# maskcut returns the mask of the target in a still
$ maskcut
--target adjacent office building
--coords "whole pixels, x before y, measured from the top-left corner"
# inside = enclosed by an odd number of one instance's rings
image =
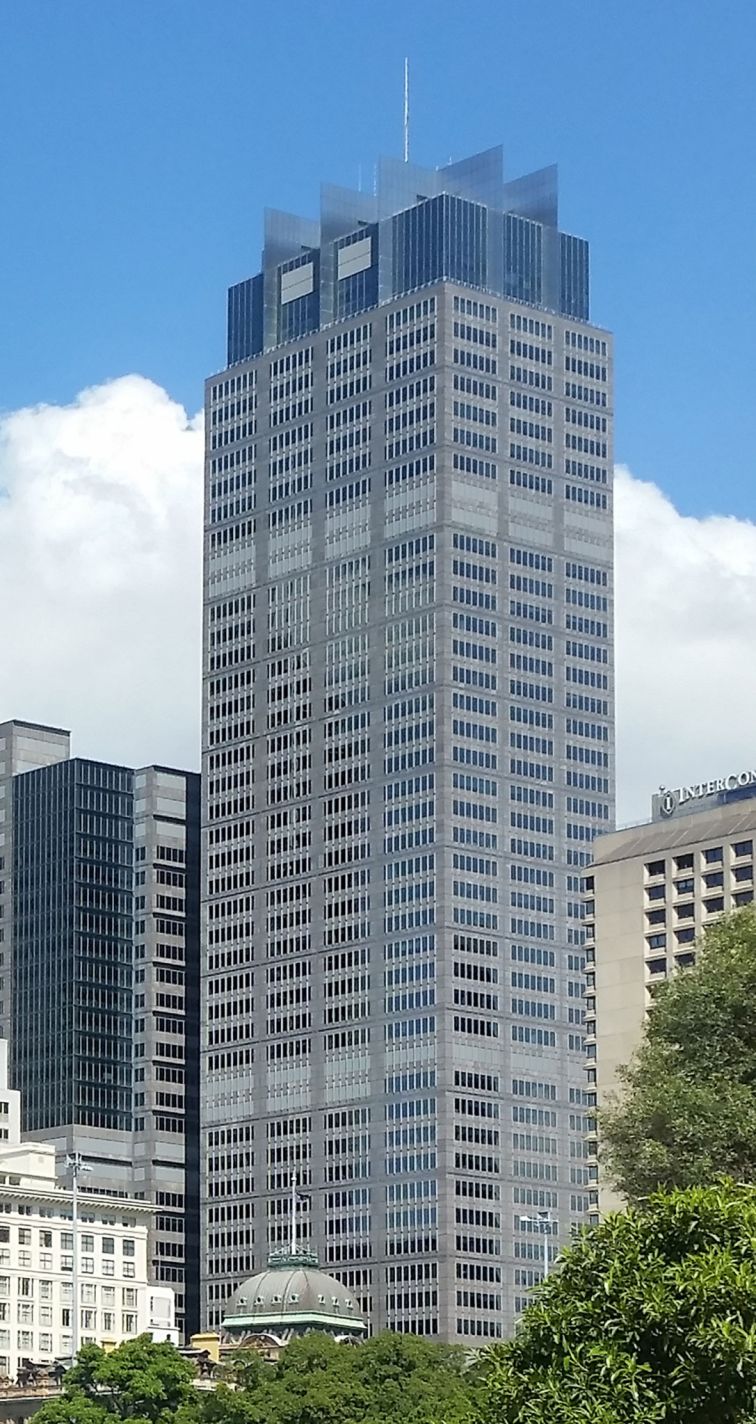
[[[15,1381],[24,1359],[48,1365],[71,1356],[74,1348],[74,1310],[78,1310],[79,1343],[116,1344],[148,1331],[154,1339],[178,1342],[173,1289],[149,1283],[148,1230],[154,1212],[143,1201],[83,1192],[79,1193],[78,1280],[74,1278],[73,1195],[56,1180],[55,1148],[50,1142],[22,1139],[20,1094],[8,1088],[7,1040],[0,1039],[0,1332],[0,1374]]]
[[[542,1273],[544,1236],[552,1256],[585,1216],[582,877],[595,833],[613,821],[611,337],[589,322],[587,243],[559,230],[554,169],[505,183],[500,149],[434,171],[384,161],[372,195],[325,187],[319,222],[267,212],[262,272],[229,292],[227,368],[207,381],[203,769],[204,907],[202,1092],[203,1323],[217,1326],[230,1293],[285,1239],[291,1176],[302,1197],[303,1236],[374,1324],[479,1344],[506,1333]]]
[[[71,757],[69,733],[15,721],[0,725],[0,978],[4,1036],[9,1040],[11,1083],[22,1095],[22,1131],[55,1145],[61,1168],[68,1153],[81,1152],[88,1165],[88,1190],[152,1201],[160,1210],[149,1220],[151,1278],[176,1290],[178,1328],[196,1328],[198,1316],[198,1206],[197,1183],[199,906],[199,776],[158,766],[137,770]]]
[[[756,836],[756,771],[746,770],[728,776],[660,792],[652,798],[652,821],[600,837],[593,846],[593,862],[586,875],[585,925],[587,966],[586,1052],[591,1105],[600,1105],[617,1085],[617,1067],[628,1062],[638,1044],[653,987],[676,971],[694,964],[696,947],[707,927],[725,913],[754,902],[754,840]],[[618,1204],[617,1198],[599,1178],[594,1141],[590,1143],[591,1217]]]

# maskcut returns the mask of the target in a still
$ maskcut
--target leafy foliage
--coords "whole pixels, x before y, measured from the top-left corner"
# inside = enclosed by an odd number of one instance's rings
[[[243,1356],[232,1367],[236,1389],[221,1386],[203,1402],[203,1424],[388,1424],[400,1419],[407,1424],[462,1424],[471,1413],[471,1377],[465,1371],[464,1351],[412,1336],[384,1333],[357,1346],[338,1343],[326,1334],[313,1333],[292,1341],[274,1366],[248,1366]]]
[[[81,1349],[76,1363],[65,1376],[62,1399],[47,1402],[37,1413],[38,1424],[112,1424],[115,1419],[126,1420],[133,1424],[190,1424],[197,1411],[194,1387],[194,1369],[171,1344],[152,1342],[148,1336],[141,1336],[108,1353],[96,1345],[86,1345]]]
[[[340,1344],[327,1334],[314,1332],[291,1342],[274,1365],[266,1364],[255,1351],[238,1351],[223,1370],[223,1376],[215,1390],[197,1391],[194,1387],[194,1368],[170,1345],[154,1344],[145,1336],[107,1353],[95,1346],[83,1347],[77,1363],[65,1377],[63,1397],[46,1403],[35,1417],[42,1424],[115,1424],[116,1419],[134,1424],[388,1424],[400,1419],[407,1424],[466,1424],[471,1416],[472,1379],[462,1350],[412,1336],[385,1333],[358,1345]]]
[[[621,1095],[599,1114],[601,1152],[606,1174],[629,1201],[638,1201],[657,1189],[707,1184],[723,1174],[741,1181],[756,1182],[756,913],[743,909],[708,930],[693,968],[659,985],[645,1025],[642,1041],[630,1064],[620,1071]]]
[[[526,1313],[514,1340],[488,1350],[482,1362],[483,1388],[479,1424],[687,1424],[742,1424],[753,1419],[756,1402],[756,1193],[747,1187],[726,1184],[653,1195],[646,1206],[608,1217],[563,1254],[560,1267],[540,1289],[537,1301]]]

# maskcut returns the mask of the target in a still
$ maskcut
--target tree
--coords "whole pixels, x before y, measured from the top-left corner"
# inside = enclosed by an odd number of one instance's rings
[[[195,1374],[193,1366],[169,1343],[153,1343],[147,1335],[128,1341],[108,1353],[95,1344],[82,1347],[75,1365],[65,1374],[62,1398],[45,1404],[37,1414],[38,1424],[114,1424],[114,1420],[127,1420],[131,1424],[188,1424],[199,1415],[193,1382]]]
[[[396,1424],[464,1424],[471,1416],[473,1378],[466,1370],[466,1357],[462,1350],[417,1337],[386,1332],[358,1345],[338,1342],[326,1334],[313,1332],[290,1342],[275,1365],[247,1371],[241,1360],[232,1365],[234,1390],[221,1386],[202,1400],[202,1424]]]
[[[619,1071],[621,1090],[599,1114],[600,1153],[606,1175],[628,1200],[637,1202],[656,1189],[711,1183],[720,1175],[756,1183],[756,915],[751,909],[738,911],[708,930],[700,947],[696,965],[657,986],[640,1045],[629,1065]]]
[[[354,1352],[354,1374],[372,1402],[365,1417],[372,1421],[415,1421],[420,1424],[430,1421],[442,1421],[447,1424],[465,1420],[470,1416],[474,1379],[467,1369],[467,1354],[461,1347],[446,1345],[419,1336],[399,1334],[387,1331],[368,1340]]]
[[[482,1401],[478,1424],[665,1424],[744,1424],[756,1414],[756,1189],[730,1184],[655,1194],[645,1206],[610,1216],[561,1255],[559,1268],[540,1289],[535,1303],[528,1310],[513,1341],[491,1347],[482,1360]]]

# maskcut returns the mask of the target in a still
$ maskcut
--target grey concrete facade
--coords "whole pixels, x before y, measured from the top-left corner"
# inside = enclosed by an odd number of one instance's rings
[[[135,771],[134,802],[135,908],[134,1015],[134,1123],[132,1175],[137,1194],[158,1207],[149,1242],[152,1278],[176,1291],[177,1321],[182,1338],[197,1329],[199,1265],[196,1218],[198,1185],[195,1141],[198,1130],[199,869],[199,776],[154,765]]]
[[[303,1235],[326,1269],[350,1287],[371,1323],[479,1345],[508,1332],[542,1271],[544,1245],[536,1212],[549,1213],[551,1255],[587,1215],[581,878],[593,836],[613,818],[611,342],[607,334],[583,322],[444,279],[237,363],[207,382],[203,863],[202,1198],[203,1324],[218,1324],[227,1297],[286,1237],[291,1174],[302,1191]]]

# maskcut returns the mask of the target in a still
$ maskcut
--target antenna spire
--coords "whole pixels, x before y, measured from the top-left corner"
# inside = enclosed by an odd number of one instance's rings
[[[292,1256],[296,1255],[297,1251],[297,1223],[296,1219],[297,1205],[296,1174],[292,1172],[291,1179],[291,1207],[290,1230],[290,1248]]]
[[[404,94],[403,117],[403,156],[405,164],[409,162],[409,60],[405,56],[404,65]]]

